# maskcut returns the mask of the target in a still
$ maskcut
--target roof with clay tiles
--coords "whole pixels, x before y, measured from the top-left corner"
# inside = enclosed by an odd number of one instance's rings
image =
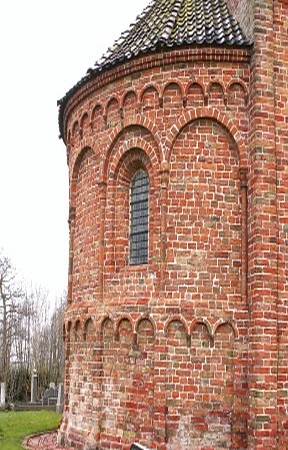
[[[159,48],[184,46],[192,44],[200,45],[208,44],[240,46],[250,44],[241,29],[239,24],[229,9],[226,0],[152,0],[131,26],[95,64],[94,71],[100,71],[144,53],[155,51]]]
[[[104,71],[142,55],[168,49],[173,49],[193,45],[199,46],[210,45],[240,47],[246,46],[251,44],[244,34],[239,24],[227,5],[227,0],[151,0],[149,4],[130,26],[96,63],[93,68],[89,68],[86,75],[58,102],[60,106],[59,115],[59,124],[61,129],[62,116],[66,103],[77,90],[96,75]]]

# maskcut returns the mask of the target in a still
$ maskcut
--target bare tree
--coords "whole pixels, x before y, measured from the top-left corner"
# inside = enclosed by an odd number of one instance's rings
[[[16,284],[16,273],[9,258],[3,254],[3,251],[0,251],[0,345],[1,358],[0,361],[0,377],[2,381],[6,382],[11,362],[13,345],[16,334],[16,325],[18,321],[18,309],[20,300],[23,296],[22,289]]]
[[[63,330],[63,320],[64,312],[66,304],[66,294],[63,294],[56,305],[50,321],[50,349],[49,368],[50,376],[56,383],[62,381],[63,381],[64,361],[64,355]]]
[[[21,341],[26,353],[26,358],[29,362],[29,367],[31,371],[35,368],[39,377],[39,383],[43,388],[52,381],[57,383],[63,379],[64,361],[64,348],[62,334],[63,315],[66,302],[66,296],[65,292],[56,303],[50,301],[48,292],[40,288],[32,288],[26,295],[26,299],[24,303],[24,310],[22,316],[22,328],[27,332],[23,334],[29,342],[29,346],[25,344],[24,336]],[[51,313],[49,313],[48,309],[50,302],[54,305]]]
[[[25,399],[29,394],[30,385],[29,381],[34,367],[38,373],[40,385],[43,389],[52,381],[57,383],[63,379],[64,361],[64,348],[62,338],[62,328],[63,316],[66,300],[65,294],[55,303],[51,302],[54,306],[53,310],[49,313],[49,296],[47,291],[40,287],[32,287],[23,289],[17,279],[17,274],[9,258],[0,251],[0,381],[7,382],[10,399]]]

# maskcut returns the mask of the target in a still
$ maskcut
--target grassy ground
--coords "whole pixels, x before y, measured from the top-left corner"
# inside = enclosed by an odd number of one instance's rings
[[[47,411],[40,411],[32,412],[28,411],[20,412],[15,412],[0,412],[0,450],[23,450],[21,443],[24,438],[25,437],[31,434],[56,429],[60,421],[61,415],[55,412]]]

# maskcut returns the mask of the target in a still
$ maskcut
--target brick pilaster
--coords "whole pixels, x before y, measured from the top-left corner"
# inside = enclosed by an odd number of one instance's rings
[[[277,226],[276,181],[275,133],[274,84],[273,61],[274,57],[273,14],[273,0],[256,0],[254,10],[255,21],[254,52],[251,71],[250,124],[250,154],[248,184],[249,219],[248,228],[248,294],[250,310],[249,376],[250,412],[249,431],[249,448],[254,450],[277,449]]]

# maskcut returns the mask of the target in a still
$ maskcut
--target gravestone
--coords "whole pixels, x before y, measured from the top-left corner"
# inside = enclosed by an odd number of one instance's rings
[[[38,382],[38,377],[36,369],[34,369],[33,372],[31,380],[31,403],[35,403],[37,400]]]
[[[5,409],[5,405],[6,391],[6,383],[4,382],[1,383],[0,401],[0,409]]]
[[[47,389],[42,393],[41,397],[42,405],[44,406],[48,405],[48,391]]]
[[[56,388],[55,390],[55,386],[54,382],[53,384],[51,383],[47,393],[48,398],[53,398],[57,397]]]
[[[63,411],[63,383],[59,383],[58,388],[58,395],[57,399],[56,410],[58,413],[62,413]]]

